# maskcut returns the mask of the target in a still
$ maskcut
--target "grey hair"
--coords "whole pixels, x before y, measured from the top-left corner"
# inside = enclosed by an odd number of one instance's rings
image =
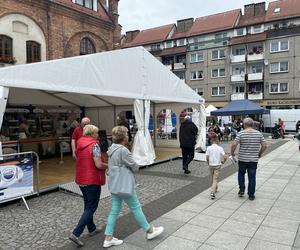
[[[253,127],[254,123],[253,119],[249,117],[248,117],[244,119],[243,123],[244,127]]]

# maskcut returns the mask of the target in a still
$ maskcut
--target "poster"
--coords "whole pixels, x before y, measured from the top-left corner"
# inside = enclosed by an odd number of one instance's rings
[[[15,198],[19,197],[33,193],[33,161],[32,156],[27,157],[23,156],[15,156],[5,157],[4,155],[4,160],[0,160],[0,203],[6,200]]]

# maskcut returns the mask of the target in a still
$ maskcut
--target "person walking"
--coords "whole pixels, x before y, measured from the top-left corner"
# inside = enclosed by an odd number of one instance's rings
[[[98,133],[99,129],[93,125],[86,125],[83,129],[83,135],[77,142],[77,147],[75,152],[77,160],[76,161],[76,174],[75,181],[79,186],[83,196],[84,204],[84,211],[76,227],[68,238],[79,246],[84,246],[83,242],[79,238],[86,226],[91,236],[101,231],[97,229],[94,223],[93,219],[93,215],[97,209],[100,197],[101,191],[101,185],[105,185],[105,170],[108,165],[101,160],[101,152],[98,139]]]
[[[83,117],[80,124],[80,127],[76,127],[74,131],[71,136],[72,136],[71,143],[73,157],[76,159],[76,153],[75,155],[76,150],[77,142],[83,135],[83,129],[86,125],[90,124],[90,119],[87,117]]]
[[[281,138],[283,139],[286,137],[284,136],[285,130],[285,126],[284,121],[280,118],[278,118],[278,124],[280,128],[279,131]]]
[[[256,175],[258,160],[263,154],[267,147],[265,140],[262,134],[258,131],[253,128],[253,119],[249,118],[245,118],[243,123],[245,129],[238,133],[238,134],[231,146],[231,154],[234,158],[236,149],[239,143],[240,145],[238,156],[238,167],[239,165],[238,174],[238,178],[239,190],[238,194],[241,198],[244,194],[245,190],[245,176],[246,170],[248,177],[248,195],[250,200],[255,200]]]
[[[184,117],[184,121],[181,124],[179,134],[180,145],[182,153],[183,167],[184,173],[186,174],[190,174],[191,172],[188,168],[189,163],[194,159],[194,153],[195,149],[196,139],[198,133],[198,129],[196,125],[191,121],[191,117],[187,115],[187,116]]]
[[[111,210],[108,217],[107,221],[107,225],[105,231],[105,239],[103,245],[104,249],[113,246],[121,245],[124,242],[114,237],[114,229],[117,218],[122,208],[123,202],[127,204],[130,210],[133,214],[136,220],[140,226],[146,233],[146,238],[150,240],[158,236],[164,231],[164,227],[154,227],[149,224],[143,212],[138,198],[135,189],[131,196],[125,198],[119,195],[111,194],[111,199],[112,203]],[[109,157],[108,164],[108,169],[117,166],[121,166],[129,168],[132,171],[136,171],[139,169],[139,165],[133,160],[131,152],[125,146],[128,142],[128,129],[123,126],[115,126],[112,131],[112,141],[113,143],[107,152]]]
[[[227,157],[222,147],[218,145],[218,137],[219,136],[216,135],[212,136],[211,141],[212,145],[207,148],[206,153],[206,159],[209,166],[211,177],[211,193],[210,195],[211,199],[215,199],[215,193],[217,192],[218,186],[217,188],[219,174],[220,172],[221,166],[227,159]]]

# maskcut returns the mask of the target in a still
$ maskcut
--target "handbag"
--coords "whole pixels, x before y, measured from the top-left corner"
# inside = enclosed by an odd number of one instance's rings
[[[132,196],[135,186],[135,181],[134,176],[131,170],[125,166],[111,166],[113,167],[109,167],[109,172],[108,170],[109,175],[109,179],[108,186],[110,193],[124,198],[127,198]]]

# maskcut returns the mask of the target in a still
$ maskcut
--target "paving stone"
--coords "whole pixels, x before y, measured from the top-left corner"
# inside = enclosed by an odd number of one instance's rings
[[[180,250],[187,250],[187,249],[191,250],[198,249],[201,245],[201,243],[199,242],[192,241],[188,240],[173,236],[170,236],[156,247],[155,246],[154,250],[175,250],[173,249]]]
[[[259,225],[252,224],[238,221],[237,220],[229,219],[218,229],[218,230],[232,233],[238,235],[250,237],[252,237],[255,233],[259,226]]]
[[[197,226],[190,224],[185,224],[185,225],[178,229],[173,235],[178,237],[193,241],[201,242],[205,242],[207,239],[207,238],[216,230],[203,227]]]
[[[293,244],[296,233],[291,232],[264,226],[261,226],[258,230],[254,236],[255,239],[258,239],[272,242],[276,243],[281,244],[292,246]]]
[[[233,214],[230,218],[235,220],[247,223],[258,225],[260,225],[263,220],[264,220],[265,216],[260,214],[252,213],[241,211],[240,212],[239,210],[234,213]]]
[[[194,225],[208,228],[216,230],[218,228],[224,223],[226,219],[225,218],[221,218],[219,217],[206,215],[201,213],[202,214],[200,214],[193,218],[187,223],[190,224]]]
[[[300,217],[299,220],[292,220],[276,217],[271,216],[267,216],[261,225],[274,228],[281,229],[286,231],[297,232],[299,225],[300,221]]]
[[[250,238],[243,236],[238,235],[218,230],[218,231],[215,232],[205,243],[221,248],[233,250],[237,250],[244,249],[250,240]]]
[[[168,218],[185,222],[189,221],[191,219],[197,215],[197,213],[184,210],[181,210],[176,208],[172,210],[166,214],[163,215],[163,217]]]
[[[248,245],[246,249],[247,250],[291,250],[291,247],[286,245],[278,244],[266,241],[254,239],[252,239]]]
[[[233,214],[235,210],[231,209],[224,208],[211,206],[206,209],[202,211],[202,213],[208,215],[218,217],[224,218],[228,218]]]
[[[200,248],[197,249],[202,250],[224,250],[224,248],[221,248],[214,246],[206,244],[202,244]]]

